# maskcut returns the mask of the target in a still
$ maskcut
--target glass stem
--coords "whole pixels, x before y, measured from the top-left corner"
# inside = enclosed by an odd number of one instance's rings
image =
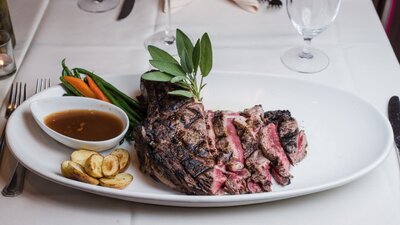
[[[313,56],[310,52],[310,47],[312,38],[308,37],[304,37],[304,45],[302,51],[299,55],[300,58],[307,59],[312,59],[313,57]]]
[[[172,45],[175,40],[175,39],[174,35],[171,32],[171,11],[170,13],[171,7],[171,0],[165,0],[164,4],[167,4],[166,10],[167,18],[165,33],[166,36],[165,40],[166,44],[170,45],[171,43]]]

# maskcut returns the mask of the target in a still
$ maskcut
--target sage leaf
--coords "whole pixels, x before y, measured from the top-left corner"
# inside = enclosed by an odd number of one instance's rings
[[[149,60],[150,64],[161,71],[172,75],[175,76],[185,76],[186,74],[185,72],[180,65],[173,63],[157,60]]]
[[[212,58],[212,48],[210,39],[207,33],[204,33],[201,39],[200,44],[201,48],[200,61],[200,68],[202,76],[205,77],[208,75],[212,68],[213,59]]]
[[[157,47],[150,45],[148,46],[148,50],[153,60],[155,60],[172,63],[177,64],[179,64],[177,60],[175,58],[165,51]]]
[[[155,81],[164,82],[170,82],[173,77],[174,79],[174,77],[168,74],[164,73],[160,71],[150,71],[145,73],[140,77],[145,80]]]
[[[200,40],[197,40],[196,44],[195,44],[192,56],[193,68],[194,75],[195,74],[197,74],[198,67],[200,62],[200,57],[201,51],[200,44]]]
[[[176,32],[176,40],[178,55],[180,56],[183,50],[186,50],[189,56],[190,55],[191,57],[193,50],[193,45],[189,37],[179,29],[177,29]]]
[[[180,60],[182,68],[185,72],[191,74],[193,72],[193,68],[191,60],[191,58],[186,50],[187,49],[183,49],[180,56]]]
[[[170,81],[172,83],[176,83],[180,81],[184,80],[187,78],[184,76],[177,76],[173,77]]]
[[[181,96],[191,98],[193,97],[193,95],[190,91],[182,90],[177,90],[173,91],[167,93],[169,94],[179,96]]]

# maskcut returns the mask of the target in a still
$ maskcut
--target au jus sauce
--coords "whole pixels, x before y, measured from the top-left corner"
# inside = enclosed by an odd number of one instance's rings
[[[123,130],[123,124],[121,120],[113,114],[96,110],[69,110],[53,113],[47,116],[44,121],[47,126],[53,130],[59,133],[72,138],[88,141],[102,141],[110,139],[115,137],[120,134]]]

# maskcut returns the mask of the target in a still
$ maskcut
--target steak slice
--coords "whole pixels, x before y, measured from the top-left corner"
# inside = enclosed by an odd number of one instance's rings
[[[289,171],[290,167],[290,163],[280,143],[278,135],[277,126],[273,123],[269,123],[260,129],[259,135],[260,141],[260,146],[262,151],[265,156],[271,163],[272,168],[271,169],[271,173],[274,178],[278,183],[282,185],[286,185],[290,184],[290,180],[292,176],[290,175]]]
[[[235,126],[244,150],[245,164],[251,175],[247,180],[247,188],[250,193],[254,193],[267,191],[271,191],[271,175],[269,171],[270,169],[270,161],[264,157],[260,149],[259,145],[259,132],[264,123],[263,122],[263,116],[264,112],[260,104],[251,108],[247,109],[240,113],[243,117],[235,118],[233,122]]]
[[[245,109],[244,111],[240,113],[241,117],[235,118],[233,122],[237,131],[239,137],[242,144],[242,147],[244,151],[244,158],[248,158],[255,150],[259,149],[258,133],[260,129],[263,125],[263,111],[262,106],[258,105],[249,109]]]
[[[221,181],[225,179],[221,172],[215,168],[214,158],[210,152],[207,140],[206,115],[202,104],[191,99],[170,95],[167,93],[177,88],[170,83],[161,83],[142,80],[141,87],[144,101],[147,106],[147,116],[144,122],[133,130],[137,153],[141,163],[140,167],[143,172],[148,174],[157,180],[176,190],[189,194],[196,194],[201,195],[218,193]]]
[[[306,136],[304,131],[302,129],[297,135],[297,147],[298,145],[297,151],[296,151],[292,153],[288,153],[289,158],[293,164],[295,164],[303,160],[307,154],[307,148],[308,144]]]
[[[300,131],[297,121],[293,118],[288,110],[277,110],[275,111],[270,111],[265,113],[266,120],[270,121],[278,126],[278,132],[281,144],[287,154],[290,161],[293,165],[301,161],[306,155],[307,151],[306,149],[308,144],[304,131]]]
[[[216,111],[214,114],[213,125],[216,141],[215,145],[217,150],[219,154],[217,158],[217,163],[226,165],[227,171],[241,171],[244,167],[244,151],[239,137],[233,122],[236,119],[240,119],[241,117],[238,113],[227,111]]]
[[[250,157],[246,159],[246,165],[250,172],[251,172],[251,176],[247,181],[248,191],[251,193],[263,192],[267,192],[271,191],[271,186],[270,161],[266,158],[265,158],[260,150],[257,150],[253,152],[253,153]]]
[[[245,168],[242,169],[237,171],[232,172],[228,172],[228,176],[225,182],[225,186],[224,189],[227,193],[232,194],[241,194],[248,193],[247,184],[247,180],[251,175],[249,171]]]

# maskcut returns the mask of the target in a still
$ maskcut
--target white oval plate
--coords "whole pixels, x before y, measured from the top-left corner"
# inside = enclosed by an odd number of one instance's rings
[[[355,180],[375,168],[388,154],[392,146],[393,136],[388,121],[381,113],[368,103],[356,96],[344,91],[316,83],[270,75],[215,73],[207,79],[208,85],[204,93],[205,105],[207,109],[224,109],[239,110],[262,103],[264,110],[289,109],[305,130],[309,141],[309,151],[307,157],[298,165],[290,169],[294,177],[290,186],[282,187],[273,183],[272,192],[229,196],[190,196],[175,192],[154,181],[139,171],[133,145],[126,144],[122,146],[131,150],[133,159],[132,164],[128,170],[134,177],[133,183],[124,190],[119,190],[92,185],[68,179],[61,176],[60,169],[61,162],[68,159],[72,150],[55,141],[44,133],[38,126],[34,120],[29,109],[29,103],[35,99],[53,96],[61,96],[64,92],[61,86],[48,89],[27,100],[14,112],[9,120],[7,128],[7,142],[10,148],[19,161],[30,170],[45,178],[63,185],[89,192],[130,201],[163,205],[191,207],[212,207],[242,205],[265,202],[294,197],[331,189]],[[130,96],[138,95],[139,85],[139,77],[135,76],[109,77],[108,80]]]

